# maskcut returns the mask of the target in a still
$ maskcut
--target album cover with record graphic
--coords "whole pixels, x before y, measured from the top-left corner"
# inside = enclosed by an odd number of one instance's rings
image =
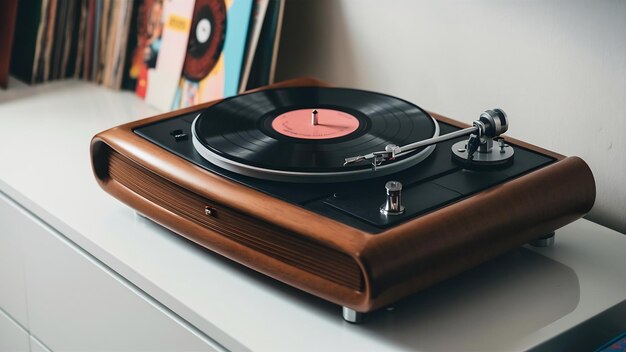
[[[171,105],[171,109],[177,109],[237,94],[240,80],[247,41],[248,28],[251,18],[253,0],[196,0],[185,60],[174,99]]]

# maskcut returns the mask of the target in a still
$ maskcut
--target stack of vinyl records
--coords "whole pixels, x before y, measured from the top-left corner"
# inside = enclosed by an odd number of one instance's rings
[[[131,25],[132,12],[134,4],[132,0],[101,1],[89,0],[26,0],[19,2],[11,68],[11,74],[28,83],[38,83],[65,78],[75,77],[97,82],[112,88],[121,88],[128,35]]]
[[[12,50],[10,65],[10,75],[28,83],[38,83],[67,78],[78,78],[94,82],[115,89],[130,89],[159,109],[166,110],[194,105],[214,99],[235,95],[245,90],[272,83],[284,4],[282,0],[23,0],[18,2]]]

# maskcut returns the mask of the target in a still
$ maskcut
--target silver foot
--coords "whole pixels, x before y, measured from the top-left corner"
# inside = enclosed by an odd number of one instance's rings
[[[531,241],[530,244],[535,247],[549,247],[553,245],[555,240],[555,234],[556,233],[552,232],[548,234],[540,237],[535,240]]]
[[[357,324],[362,322],[367,318],[368,314],[366,313],[362,313],[346,307],[342,307],[343,317],[344,320],[350,323],[352,323]]]

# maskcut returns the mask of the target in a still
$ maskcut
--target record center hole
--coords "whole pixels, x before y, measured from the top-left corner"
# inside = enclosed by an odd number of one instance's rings
[[[198,23],[196,27],[196,39],[197,39],[199,43],[203,43],[207,42],[210,36],[211,32],[211,24],[209,20],[205,18],[202,18]]]

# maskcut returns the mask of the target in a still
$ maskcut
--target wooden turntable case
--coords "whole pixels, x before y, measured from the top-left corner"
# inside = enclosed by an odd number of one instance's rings
[[[322,216],[209,172],[184,160],[135,134],[135,128],[164,119],[204,109],[216,102],[204,104],[125,124],[100,133],[91,140],[91,152],[94,175],[103,189],[145,216],[196,243],[255,270],[324,299],[360,312],[368,312],[388,305],[400,299],[471,268],[506,251],[543,236],[581,217],[592,208],[595,198],[595,183],[591,171],[585,162],[577,157],[566,157],[505,136],[506,141],[557,159],[554,163],[374,235]],[[327,86],[321,81],[304,78],[278,83],[267,88],[299,86]],[[431,113],[435,119],[462,128],[468,125]]]

